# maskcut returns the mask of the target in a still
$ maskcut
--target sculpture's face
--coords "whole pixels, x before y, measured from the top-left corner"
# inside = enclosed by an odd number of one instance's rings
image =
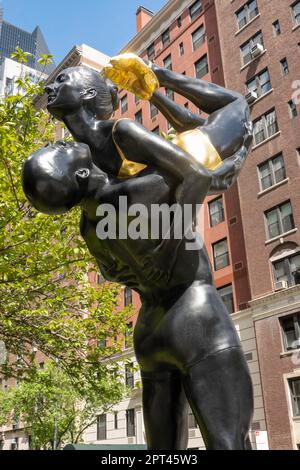
[[[92,161],[90,151],[87,145],[73,142],[69,143],[59,142],[53,145],[50,145],[38,151],[29,157],[25,162],[23,168],[23,188],[26,195],[35,208],[41,212],[48,214],[63,214],[79,203],[85,195],[86,189],[86,184],[82,184],[83,180],[88,180],[90,172],[92,169]]]
[[[81,74],[79,70],[73,69],[66,69],[58,75],[53,83],[44,88],[48,95],[48,105],[47,107],[50,113],[56,117],[61,118],[67,113],[74,111],[82,106],[85,91]]]

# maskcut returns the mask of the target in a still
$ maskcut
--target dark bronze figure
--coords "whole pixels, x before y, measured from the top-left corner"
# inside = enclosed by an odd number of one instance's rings
[[[46,88],[49,98],[48,110],[55,116],[64,121],[77,143],[55,143],[33,154],[24,164],[23,183],[25,193],[37,210],[49,214],[64,213],[76,205],[82,208],[81,233],[106,279],[119,282],[133,288],[140,294],[142,303],[134,333],[134,348],[141,371],[143,386],[143,406],[148,448],[153,449],[186,449],[188,436],[188,402],[192,409],[208,449],[250,449],[249,431],[253,407],[252,386],[248,369],[235,328],[225,307],[214,286],[209,260],[199,234],[193,232],[195,211],[181,239],[169,238],[163,235],[158,239],[99,239],[96,234],[99,221],[103,220],[103,215],[98,215],[97,208],[104,204],[113,205],[117,215],[121,212],[119,196],[127,196],[129,206],[138,202],[150,210],[152,204],[190,204],[195,208],[209,194],[226,190],[236,179],[248,152],[252,139],[252,130],[247,103],[241,95],[205,81],[187,77],[152,65],[145,66],[154,74],[158,83],[184,96],[210,116],[206,119],[183,108],[155,90],[148,97],[167,118],[179,134],[176,141],[172,143],[148,131],[142,126],[131,120],[111,120],[111,115],[118,103],[117,88],[93,71],[79,67],[68,69],[60,73],[53,84]],[[143,67],[137,58],[129,66],[119,58],[112,62],[113,73],[106,73],[112,78],[121,76],[121,84],[130,73],[137,94],[145,98],[149,83],[137,72]],[[186,242],[193,240],[197,249],[188,251]],[[174,217],[172,228],[177,224]]]

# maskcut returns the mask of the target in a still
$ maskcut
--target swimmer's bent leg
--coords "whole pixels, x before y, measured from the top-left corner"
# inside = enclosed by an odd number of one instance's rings
[[[180,374],[176,371],[172,372],[168,372],[152,373],[142,374],[143,394],[143,408],[144,420],[148,449],[161,450],[186,450],[188,441],[188,403],[184,391]]]
[[[190,367],[184,379],[184,385],[187,397],[199,426],[207,448],[211,450],[247,450],[251,449],[249,434],[253,411],[253,395],[251,379],[248,368],[242,349],[238,347],[232,347],[211,355]]]

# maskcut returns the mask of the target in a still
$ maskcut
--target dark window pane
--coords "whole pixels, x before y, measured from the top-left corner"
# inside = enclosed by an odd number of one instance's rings
[[[130,437],[135,436],[135,410],[133,409],[128,409],[130,410],[126,410],[126,417],[127,433],[127,437]]]
[[[106,414],[102,414],[104,415],[97,416],[97,440],[106,440],[107,438],[107,425]]]
[[[233,296],[232,285],[227,285],[229,286],[222,287],[218,289],[218,291],[229,313],[233,313],[234,311],[234,305]]]
[[[199,16],[202,10],[202,2],[201,0],[197,0],[189,9],[190,15],[191,20],[193,20],[198,16]]]
[[[291,379],[289,383],[290,387],[291,396],[293,409],[294,416],[300,416],[300,378],[295,378],[297,379]]]
[[[223,199],[222,197],[209,203],[209,207],[210,223],[211,227],[213,227],[218,224],[224,221],[225,220],[223,203]]]
[[[225,267],[229,265],[230,264],[229,259],[228,247],[227,243],[227,239],[226,239],[213,245],[214,261],[215,269],[216,271]]]
[[[205,56],[195,63],[196,74],[197,78],[201,78],[205,76],[209,72],[208,61],[207,55],[205,55]]]

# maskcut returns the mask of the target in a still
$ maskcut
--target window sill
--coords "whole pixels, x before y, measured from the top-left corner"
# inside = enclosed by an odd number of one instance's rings
[[[268,50],[264,49],[259,56],[256,57],[244,65],[240,68],[240,71],[242,71],[254,62],[263,56],[267,51]]]
[[[294,422],[300,423],[300,416],[293,416],[292,418]]]
[[[257,14],[259,15],[257,15],[253,18],[241,28],[237,31],[236,30],[235,36],[237,36],[243,31],[258,18],[260,17],[260,13]]]
[[[289,178],[285,178],[285,179],[264,190],[260,191],[258,194],[258,198],[259,198],[264,195],[287,183],[289,180]]]
[[[271,136],[260,143],[252,147],[251,151],[255,150],[260,147],[277,137],[281,134],[281,131],[279,131],[277,132]]]
[[[271,94],[271,92],[272,94],[274,90],[273,88],[269,90],[269,91],[262,95],[257,98],[254,102],[250,104],[250,107],[252,107],[264,98]]]
[[[298,353],[298,354],[300,353],[300,349],[298,348],[294,349],[288,351],[284,351],[280,353],[280,358],[288,357],[294,355],[292,354]],[[299,418],[300,420],[300,417]]]
[[[299,24],[297,24],[292,28],[292,32],[293,31],[297,30],[300,26],[300,22]]]
[[[289,231],[279,235],[271,239],[269,239],[265,241],[265,245],[267,245],[273,243],[275,241],[280,240],[280,239],[288,236],[297,232],[297,230],[299,229],[295,228]]]

